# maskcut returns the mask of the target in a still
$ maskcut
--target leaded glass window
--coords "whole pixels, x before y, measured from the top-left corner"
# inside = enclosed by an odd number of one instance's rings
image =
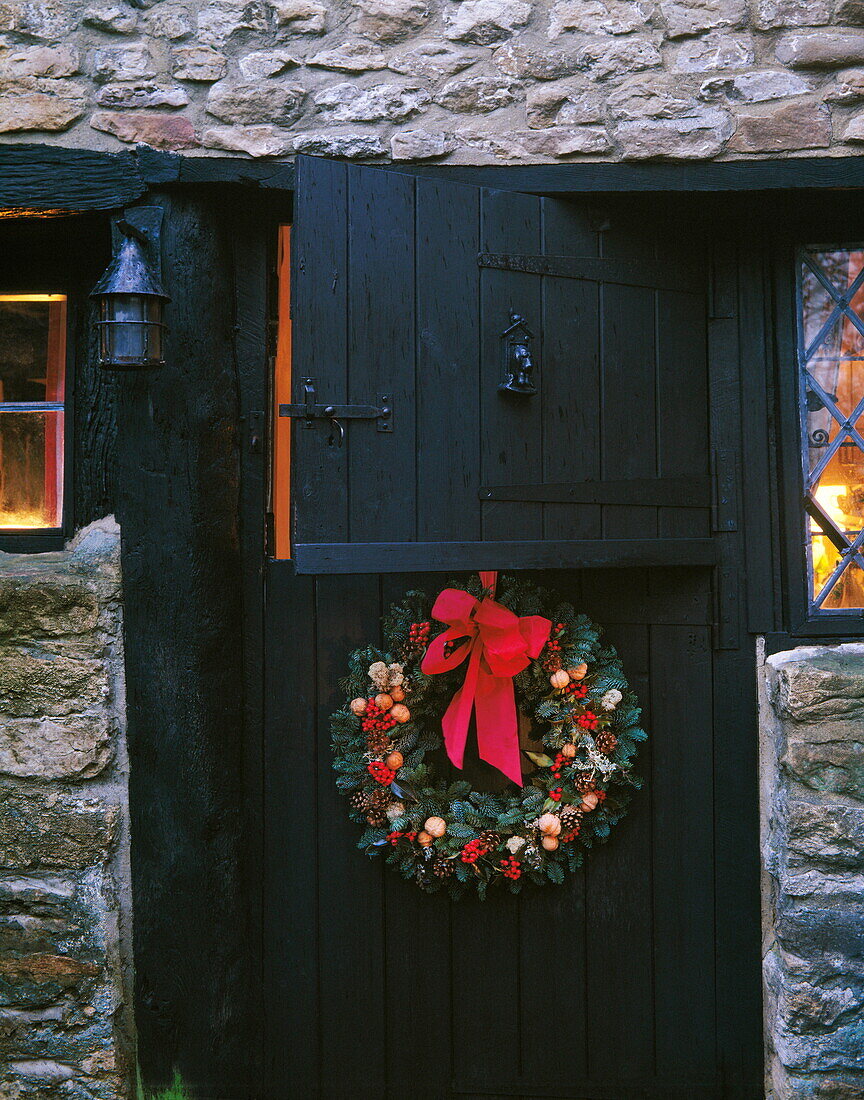
[[[799,267],[799,298],[800,308],[798,346],[808,578],[811,609],[815,613],[839,613],[864,609],[864,386],[864,249],[805,249]]]

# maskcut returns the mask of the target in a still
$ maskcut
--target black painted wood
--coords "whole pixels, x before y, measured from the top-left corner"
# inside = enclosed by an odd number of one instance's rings
[[[294,564],[297,572],[306,574],[367,572],[376,565],[390,572],[411,572],[424,569],[432,563],[439,569],[487,569],[504,559],[512,569],[555,568],[566,562],[574,567],[604,568],[611,565],[635,567],[658,565],[693,565],[714,563],[717,549],[711,538],[631,538],[613,538],[582,540],[552,540],[528,539],[517,542],[489,538],[481,542],[467,543],[389,543],[299,544],[295,550]],[[515,525],[511,517],[501,520],[506,530],[513,532]],[[520,508],[530,513],[531,506],[522,504]]]
[[[0,146],[0,208],[5,212],[42,214],[110,210],[129,204],[145,193],[146,185],[138,171],[133,155],[126,153],[101,153],[43,145],[21,145],[8,144]]]
[[[738,570],[744,553],[741,529],[714,535],[705,496],[714,444],[736,437],[741,419],[738,355],[708,316],[707,278],[685,292],[476,267],[477,251],[595,256],[617,263],[699,262],[707,274],[711,251],[682,204],[634,209],[480,190],[417,177],[411,186],[366,169],[302,163],[295,235],[301,243],[294,322],[302,330],[300,362],[314,364],[333,401],[365,402],[374,371],[402,382],[410,429],[401,450],[397,433],[382,439],[371,424],[351,424],[343,453],[304,431],[296,453],[298,508],[318,538],[297,544],[295,562],[269,563],[266,644],[267,671],[266,892],[285,912],[267,914],[265,1007],[270,1055],[263,1095],[278,1098],[294,1071],[304,1094],[438,1097],[758,1097],[761,1088],[756,801],[730,815],[729,792],[755,780],[752,658],[739,625],[734,651],[714,651],[714,564]],[[354,849],[356,837],[329,773],[328,720],[348,650],[378,634],[378,619],[394,596],[418,583],[440,586],[451,569],[537,567],[531,577],[560,589],[606,628],[607,638],[622,652],[652,737],[640,760],[648,784],[613,837],[563,888],[454,904],[424,895]],[[540,334],[540,394],[527,404],[505,405],[497,392],[499,318],[518,306]],[[481,485],[567,485],[587,481],[628,482],[634,491],[613,503],[476,499]],[[639,486],[695,480],[703,507],[661,506]],[[714,281],[711,298],[738,332],[738,294]],[[295,797],[291,771],[315,767],[314,792]],[[379,221],[392,219],[391,271],[382,265]],[[406,1033],[405,1006],[410,995],[417,1022]],[[387,287],[383,310],[370,300],[377,286]],[[561,1006],[549,1041],[550,1003]],[[306,914],[295,944],[290,930]]]
[[[240,382],[233,352],[235,285],[232,211],[220,199],[156,194],[151,198],[164,208],[164,280],[172,304],[163,371],[125,377],[118,389],[118,515],[123,537],[124,615],[130,779],[131,843],[138,1051],[146,1086],[166,1084],[176,1066],[198,1095],[237,1098],[248,1095],[251,1044],[249,1001],[257,945],[248,934],[249,910],[243,888],[244,750],[244,577],[239,531],[240,473],[238,420]],[[237,315],[246,331],[249,313],[243,308]],[[246,645],[254,644],[254,615]],[[250,488],[250,508],[260,493]]]

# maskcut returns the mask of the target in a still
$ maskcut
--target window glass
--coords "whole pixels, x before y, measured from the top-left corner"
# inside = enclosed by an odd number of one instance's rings
[[[864,386],[864,249],[805,250],[800,269],[799,367],[801,374],[803,457],[809,550],[808,559],[811,606],[817,612],[864,609]]]
[[[0,295],[0,529],[21,531],[62,527],[63,493],[65,371],[66,347],[66,297],[61,295]]]

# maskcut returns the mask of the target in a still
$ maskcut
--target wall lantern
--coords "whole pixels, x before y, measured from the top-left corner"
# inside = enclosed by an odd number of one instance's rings
[[[511,311],[509,327],[502,332],[503,358],[502,380],[498,387],[499,392],[521,396],[530,396],[538,393],[532,377],[535,365],[532,350],[534,336],[521,315]]]
[[[158,368],[164,365],[162,312],[164,304],[170,300],[162,289],[160,244],[162,211],[158,208],[134,208],[112,224],[113,260],[90,295],[99,301],[99,316],[96,324],[99,334],[99,366],[107,370],[137,370]]]

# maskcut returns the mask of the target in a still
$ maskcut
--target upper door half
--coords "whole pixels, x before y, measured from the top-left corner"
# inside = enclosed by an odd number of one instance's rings
[[[298,571],[313,573],[631,564],[707,564],[711,560],[709,402],[706,355],[707,263],[698,232],[679,211],[632,209],[625,200],[552,199],[300,156],[297,165],[292,280],[293,405],[293,518],[293,555]]]

